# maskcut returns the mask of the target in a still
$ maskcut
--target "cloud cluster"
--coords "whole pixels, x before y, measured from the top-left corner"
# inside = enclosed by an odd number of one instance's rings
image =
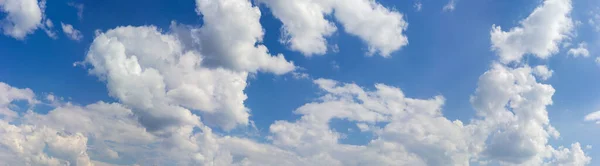
[[[83,62],[91,74],[105,83],[110,96],[118,100],[114,103],[98,102],[83,106],[57,100],[53,95],[40,100],[32,90],[16,88],[0,82],[0,164],[15,165],[100,165],[104,164],[149,165],[461,165],[482,164],[523,165],[587,165],[591,160],[577,142],[568,147],[552,147],[548,141],[561,135],[550,123],[546,107],[551,105],[555,89],[550,85],[539,82],[550,78],[553,72],[545,66],[530,67],[525,64],[507,65],[501,62],[493,62],[489,70],[480,76],[475,91],[470,101],[477,114],[467,122],[447,119],[443,114],[444,96],[438,96],[422,99],[407,97],[401,89],[383,84],[375,84],[373,88],[362,87],[353,83],[344,83],[328,79],[316,79],[312,81],[323,92],[319,98],[294,110],[300,118],[292,121],[280,120],[270,125],[268,136],[261,141],[242,136],[235,136],[216,130],[228,130],[251,124],[250,110],[243,105],[247,97],[244,93],[249,75],[258,72],[279,74],[294,73],[296,67],[281,55],[272,56],[261,42],[263,31],[259,21],[260,11],[247,0],[197,0],[197,12],[203,16],[205,24],[200,28],[173,23],[166,32],[153,26],[124,26],[97,33]],[[351,19],[365,13],[376,13],[375,16],[401,18],[400,14],[389,11],[373,1],[354,0],[359,6],[332,7],[338,20]],[[365,144],[357,145],[343,143],[345,132],[336,130],[331,124],[334,120],[342,120],[356,126],[361,134],[370,136]],[[28,111],[20,111],[18,101],[26,101],[28,107],[33,108],[40,103],[50,102],[54,108],[45,114]],[[532,15],[555,3],[569,6],[556,8],[570,8],[570,1],[547,0]],[[553,37],[542,37],[538,43],[557,43]],[[526,45],[518,48],[524,50],[536,50],[537,45]],[[505,47],[498,49],[508,49],[517,44],[504,41]],[[395,27],[400,22],[387,22],[382,19],[380,23],[388,23]],[[513,57],[521,57],[527,52],[518,52]],[[297,1],[314,5],[313,1]],[[505,52],[498,51],[502,60]],[[597,120],[596,116],[590,115],[590,120]],[[346,28],[360,25],[345,25]],[[517,62],[521,59],[507,59]]]
[[[468,165],[474,162],[494,162],[510,164],[540,165],[544,164],[585,165],[590,161],[577,142],[570,148],[560,147],[556,149],[547,144],[549,136],[558,136],[558,132],[549,124],[545,107],[550,104],[554,89],[548,85],[537,83],[532,69],[527,67],[511,69],[496,63],[490,71],[481,76],[478,88],[471,99],[478,116],[467,124],[457,120],[452,121],[444,117],[441,109],[445,100],[441,95],[426,99],[407,98],[401,89],[377,83],[374,90],[367,90],[355,84],[348,84],[326,79],[318,79],[313,81],[325,93],[317,101],[303,105],[293,112],[302,116],[297,121],[277,121],[269,127],[269,143],[259,143],[247,138],[231,136],[221,136],[212,132],[211,128],[202,124],[191,126],[182,125],[168,133],[151,131],[142,121],[142,114],[128,108],[128,104],[108,103],[101,102],[82,107],[69,104],[64,104],[44,115],[30,112],[20,117],[21,125],[9,125],[5,129],[17,128],[4,144],[19,147],[10,143],[21,142],[24,137],[39,134],[47,138],[27,145],[39,145],[22,152],[14,148],[7,151],[24,156],[11,156],[8,163],[34,163],[28,158],[48,158],[48,162],[77,163],[88,162],[91,158],[105,162],[126,158],[143,165],[176,163],[188,165],[355,165],[360,163],[372,165]],[[330,122],[336,119],[346,120],[358,126],[363,134],[372,134],[373,138],[364,145],[353,145],[340,143],[343,134],[331,128]],[[61,149],[42,152],[44,145],[57,148],[64,144],[58,140],[69,140],[69,149]],[[58,137],[56,141],[47,137]]]
[[[356,36],[365,41],[369,48],[368,55],[378,54],[384,57],[389,57],[391,53],[408,44],[408,40],[404,32],[407,28],[408,24],[404,19],[402,14],[392,9],[389,9],[372,0],[351,0],[347,1],[325,0],[321,1],[307,0],[289,1],[267,0],[259,0],[259,2],[266,4],[273,13],[283,24],[282,30],[283,34],[282,42],[289,44],[292,50],[298,51],[307,56],[325,54],[327,50],[327,42],[326,38],[334,33],[337,29],[336,25],[324,17],[331,15],[342,25],[345,32]]]

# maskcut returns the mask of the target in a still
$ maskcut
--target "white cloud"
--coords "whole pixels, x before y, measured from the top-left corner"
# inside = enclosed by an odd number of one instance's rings
[[[547,58],[558,51],[560,42],[568,38],[573,28],[573,22],[569,16],[572,9],[571,4],[571,0],[545,0],[542,5],[536,8],[528,17],[521,21],[519,26],[511,28],[510,31],[502,31],[501,27],[494,25],[491,32],[492,49],[495,50],[503,63],[519,62],[524,54],[531,54],[543,59]]]
[[[261,0],[261,2],[267,4],[272,11],[275,17],[282,21],[283,25],[282,30],[283,33],[282,42],[290,45],[291,49],[302,52],[305,55],[310,56],[314,54],[319,55],[325,54],[327,50],[327,42],[325,38],[334,33],[337,29],[335,24],[325,19],[324,15],[331,13],[333,9],[330,2],[323,1],[319,2],[310,0],[286,1],[274,0]]]
[[[19,100],[27,101],[27,103],[31,105],[37,103],[37,100],[35,100],[35,95],[31,89],[21,89],[12,87],[4,83],[0,82],[0,119],[10,120],[16,117],[18,117],[18,113],[13,110],[11,110],[11,103],[15,101],[21,101]]]
[[[137,107],[120,98],[125,105],[100,102],[82,107],[66,103],[44,115],[30,112],[18,119],[23,123],[16,125],[0,121],[0,133],[4,133],[0,143],[9,149],[0,149],[1,163],[15,164],[34,163],[76,163],[93,162],[90,157],[105,162],[124,157],[139,164],[173,164],[196,165],[353,165],[360,163],[371,165],[438,165],[442,164],[467,165],[473,161],[483,161],[531,165],[551,164],[584,165],[590,161],[577,142],[570,148],[553,148],[547,144],[548,136],[557,135],[549,123],[545,106],[551,103],[551,97],[554,91],[551,86],[537,83],[531,69],[527,67],[512,69],[497,64],[480,78],[479,86],[472,101],[479,115],[468,124],[457,120],[451,121],[443,116],[441,108],[445,100],[440,96],[424,99],[407,98],[400,89],[377,83],[373,91],[366,90],[355,84],[344,84],[333,80],[319,79],[314,81],[325,93],[317,101],[303,105],[294,111],[302,117],[295,121],[278,121],[271,125],[269,143],[261,143],[245,138],[217,135],[207,126],[200,124],[194,126],[182,125],[167,134],[152,132],[142,120],[146,110],[136,111]],[[342,119],[363,127],[360,131],[371,133],[374,137],[364,145],[351,145],[340,143],[343,134],[332,129],[328,122],[334,119]],[[156,111],[174,113],[169,108]],[[200,132],[193,132],[193,128],[197,128]],[[164,125],[162,121],[152,121]],[[127,104],[135,109],[129,110]]]
[[[184,50],[181,43],[176,36],[169,34],[161,34],[156,27],[119,27],[97,36],[90,48],[85,62],[93,66],[90,72],[106,82],[110,95],[118,99],[123,103],[143,113],[142,122],[150,131],[166,129],[182,125],[190,125],[194,126],[199,124],[198,117],[192,114],[189,109],[201,111],[207,116],[206,121],[214,120],[215,125],[230,129],[239,124],[247,125],[249,114],[243,103],[247,96],[243,92],[246,86],[247,73],[232,71],[221,68],[207,68],[202,65],[206,57],[193,50]],[[166,108],[170,112],[163,112]]]
[[[590,164],[591,160],[591,157],[587,156],[586,156],[579,143],[575,143],[573,144],[572,144],[570,149],[562,147],[557,150],[553,151],[553,155],[556,157],[550,163],[550,165],[566,166],[575,165],[581,166]]]
[[[473,107],[477,110],[477,115],[483,118],[478,129],[476,131],[489,134],[486,139],[489,143],[483,153],[485,157],[503,162],[516,164],[533,165],[541,165],[554,149],[548,145],[548,140],[551,135],[556,138],[560,135],[549,123],[546,107],[552,103],[552,97],[555,91],[550,85],[538,83],[534,77],[532,69],[527,66],[513,69],[499,64],[493,64],[492,69],[483,74],[480,78],[477,89],[471,100]]]
[[[206,57],[204,61],[208,65],[221,66],[239,71],[246,71],[250,72],[263,71],[278,74],[284,74],[293,71],[295,68],[294,63],[286,61],[283,55],[271,56],[265,46],[259,43],[263,37],[263,29],[259,21],[261,14],[259,8],[254,6],[247,0],[222,0],[218,1],[202,0],[196,0],[197,10],[201,15],[205,24],[199,29],[194,30],[195,34],[194,39],[198,40],[201,47],[202,53]]]
[[[64,34],[72,40],[79,41],[83,38],[83,36],[79,30],[75,29],[72,25],[68,24],[65,24],[61,22],[61,26]]]
[[[600,111],[595,111],[597,112],[593,112],[585,116],[584,120],[587,121],[595,121],[596,123],[600,123]]]
[[[442,10],[447,12],[451,12],[455,10],[455,6],[456,4],[455,0],[450,0],[443,8]]]
[[[87,148],[86,144],[88,140],[86,137],[80,134],[69,134],[61,132],[51,128],[28,125],[11,125],[4,121],[0,120],[0,135],[2,135],[0,142],[0,163],[11,165],[70,165],[70,163],[74,165],[90,165],[90,159],[87,153]]]
[[[573,143],[570,148],[561,147],[555,148],[548,144],[550,138],[558,138],[560,134],[550,123],[546,107],[552,104],[552,97],[555,91],[551,85],[539,83],[537,79],[548,79],[553,72],[545,66],[532,67],[519,65],[513,68],[501,63],[493,63],[490,70],[481,76],[471,102],[477,115],[467,123],[457,120],[451,121],[443,115],[444,96],[437,96],[421,99],[407,97],[401,89],[383,84],[375,84],[374,88],[365,88],[355,84],[326,79],[318,79],[313,82],[322,90],[321,97],[294,110],[301,118],[292,121],[278,120],[269,127],[269,135],[263,143],[240,136],[232,136],[227,132],[213,132],[212,126],[228,129],[250,124],[249,111],[244,105],[246,97],[244,92],[249,74],[260,70],[276,73],[286,73],[285,68],[272,67],[270,63],[291,64],[283,59],[263,63],[252,58],[272,58],[262,45],[255,46],[262,36],[261,24],[255,25],[256,13],[248,15],[248,11],[257,11],[249,2],[240,0],[208,1],[199,0],[199,9],[207,20],[204,28],[195,28],[173,24],[168,32],[162,32],[153,26],[121,27],[98,33],[90,47],[84,63],[89,65],[89,73],[105,82],[110,96],[117,99],[118,103],[99,102],[84,106],[68,103],[55,104],[56,108],[44,115],[29,111],[23,115],[15,114],[8,120],[0,115],[0,164],[13,165],[112,165],[118,160],[128,160],[140,165],[446,165],[468,165],[472,163],[484,163],[514,165],[586,165],[591,161],[578,143]],[[359,127],[362,133],[373,135],[364,145],[351,145],[342,143],[344,133],[334,130],[328,123],[335,119],[345,120]],[[10,109],[16,100],[26,100],[32,105],[38,103],[32,90],[15,88],[0,82],[0,108]],[[235,21],[251,20],[249,32],[243,32]],[[213,41],[229,48],[206,45],[201,41]],[[204,62],[211,58],[225,58],[216,61]],[[224,16],[223,25],[215,20]],[[54,96],[45,100],[54,101],[59,97]]]
[[[391,53],[408,44],[408,38],[402,33],[407,29],[408,24],[403,18],[402,14],[394,10],[389,9],[374,1],[368,0],[334,1],[333,0],[317,1],[304,0],[294,1],[260,0],[264,3],[272,10],[274,15],[283,22],[283,33],[286,34],[283,41],[291,43],[291,48],[301,52],[307,56],[325,54],[327,47],[326,38],[336,31],[335,25],[323,16],[332,14],[335,18],[343,26],[345,31],[360,38],[365,41],[369,48],[369,55],[378,54],[384,57],[389,57]],[[378,29],[376,32],[371,29]]]
[[[573,56],[576,57],[580,56],[585,57],[589,57],[590,54],[588,50],[587,49],[587,43],[583,42],[579,44],[577,48],[573,48],[569,49],[568,54]]]
[[[37,29],[42,26],[42,21],[44,9],[45,4],[45,0],[42,0],[43,5],[38,4],[37,0],[2,0],[0,3],[0,11],[6,14],[5,18],[0,21],[0,29],[2,29],[4,35],[10,36],[14,38],[19,40],[23,40],[27,34],[31,34]]]
[[[540,65],[533,68],[533,74],[535,74],[539,78],[544,81],[548,79],[553,75],[553,71],[547,68],[548,67],[544,65]]]
[[[302,79],[310,79],[310,77],[307,73],[299,72],[292,72],[292,77],[295,79],[299,79],[297,80]]]

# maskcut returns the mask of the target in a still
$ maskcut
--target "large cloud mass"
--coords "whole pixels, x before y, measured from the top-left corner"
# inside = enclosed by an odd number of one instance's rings
[[[31,90],[16,88],[0,82],[0,164],[15,165],[268,165],[469,165],[473,164],[530,165],[566,165],[573,166],[590,164],[590,159],[576,141],[568,147],[550,145],[549,140],[560,138],[560,134],[549,122],[547,107],[553,103],[554,87],[540,82],[552,77],[552,71],[545,66],[531,67],[525,64],[507,65],[501,62],[493,62],[489,70],[481,75],[470,101],[477,114],[467,122],[445,118],[443,110],[445,99],[442,95],[423,99],[407,97],[400,88],[376,83],[373,88],[321,78],[312,81],[322,92],[320,97],[292,111],[300,117],[294,121],[280,120],[270,125],[267,136],[257,140],[243,134],[230,134],[230,130],[251,125],[250,110],[243,104],[247,97],[244,92],[249,75],[258,72],[285,74],[294,70],[295,66],[281,55],[271,56],[264,45],[259,44],[263,33],[259,21],[260,11],[247,0],[225,0],[219,1],[197,0],[197,9],[206,21],[202,28],[175,24],[166,31],[150,26],[124,26],[97,33],[83,63],[91,74],[105,83],[110,96],[118,100],[114,103],[98,102],[87,105],[79,105],[49,97],[42,99]],[[342,15],[356,16],[363,12],[383,13],[382,17],[391,12],[372,1],[351,1],[368,7],[331,7],[339,4],[331,3],[329,7]],[[334,121],[343,121],[357,128],[360,134],[367,136],[362,144],[345,144],[349,131],[335,129]],[[39,105],[49,105],[53,107],[47,114],[32,112]],[[308,40],[321,40],[324,33],[312,33]],[[548,6],[558,2],[554,0],[548,0],[531,15]],[[597,121],[596,114],[590,114],[588,120]],[[269,6],[282,2],[272,1]],[[563,5],[570,5],[570,1],[564,1]]]

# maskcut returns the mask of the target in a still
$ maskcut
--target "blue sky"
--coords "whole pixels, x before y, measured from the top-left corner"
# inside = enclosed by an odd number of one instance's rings
[[[391,13],[399,13],[408,26],[399,35],[408,38],[408,44],[397,47],[386,57],[380,54],[368,55],[369,48],[376,42],[392,43],[398,41],[371,41],[349,31],[349,23],[360,20],[341,21],[342,5],[333,5],[333,12],[325,13],[324,19],[330,21],[338,29],[325,37],[327,51],[321,55],[306,55],[282,41],[284,22],[273,11],[277,0],[261,0],[252,3],[260,9],[260,25],[264,32],[261,42],[248,46],[265,45],[270,55],[282,54],[287,62],[293,62],[294,70],[272,69],[268,65],[252,69],[246,66],[235,66],[237,61],[209,64],[236,74],[249,74],[240,78],[247,84],[238,92],[247,96],[242,105],[250,111],[247,119],[227,119],[214,123],[224,116],[214,112],[227,112],[230,96],[210,98],[208,103],[224,104],[213,106],[192,106],[200,100],[173,101],[181,98],[160,99],[149,97],[151,101],[157,103],[165,102],[165,107],[150,108],[131,98],[117,94],[138,94],[135,86],[149,80],[139,82],[117,79],[116,71],[100,69],[118,61],[94,61],[94,58],[108,58],[113,54],[102,52],[100,36],[104,35],[126,40],[128,35],[108,32],[123,26],[142,27],[156,26],[161,34],[175,36],[172,25],[193,31],[205,27],[210,6],[219,3],[209,0],[184,0],[174,1],[152,0],[115,0],[93,1],[52,0],[47,2],[39,24],[21,39],[5,32],[0,38],[0,81],[20,90],[28,88],[35,93],[30,102],[19,103],[23,98],[12,97],[6,92],[7,105],[0,99],[0,109],[19,110],[16,117],[1,119],[8,125],[23,127],[28,124],[53,128],[58,122],[48,122],[49,112],[65,110],[103,110],[85,107],[100,102],[116,104],[131,112],[132,125],[142,128],[151,145],[175,144],[164,140],[174,140],[174,132],[181,132],[188,127],[195,128],[185,138],[205,136],[212,130],[222,142],[230,141],[227,136],[250,141],[266,149],[276,149],[274,153],[285,151],[302,161],[285,161],[289,156],[278,158],[284,163],[307,164],[317,156],[314,151],[331,152],[321,164],[351,156],[351,152],[341,152],[310,147],[300,147],[297,143],[285,142],[286,132],[319,131],[302,125],[305,117],[319,116],[320,112],[344,112],[342,108],[327,106],[348,104],[348,109],[355,104],[361,105],[367,103],[350,85],[355,85],[364,92],[371,93],[383,92],[376,84],[399,88],[406,98],[431,102],[415,108],[436,106],[435,96],[443,96],[443,103],[439,109],[423,108],[422,112],[439,110],[447,122],[457,120],[473,126],[498,117],[477,115],[499,110],[477,110],[476,102],[490,103],[483,92],[485,73],[495,71],[532,70],[521,74],[537,79],[517,86],[527,89],[541,84],[550,85],[554,90],[550,103],[542,104],[541,114],[548,113],[549,124],[531,119],[543,127],[533,132],[552,133],[551,126],[560,132],[560,137],[545,136],[530,138],[526,127],[516,132],[520,140],[537,139],[547,140],[552,149],[528,151],[528,142],[523,143],[525,147],[504,150],[508,153],[522,156],[500,155],[502,149],[493,149],[497,134],[486,135],[480,146],[485,150],[450,150],[442,148],[447,144],[431,143],[426,150],[446,152],[448,158],[467,156],[465,161],[431,157],[410,149],[422,144],[390,136],[374,128],[385,129],[387,124],[411,123],[408,117],[396,119],[394,115],[382,114],[392,120],[359,120],[363,114],[354,112],[357,117],[338,115],[330,119],[327,126],[337,134],[334,147],[348,144],[363,147],[376,148],[376,140],[391,139],[408,150],[407,154],[416,156],[416,160],[395,161],[400,163],[433,165],[444,163],[480,165],[484,163],[538,165],[544,164],[593,165],[600,154],[597,149],[600,127],[595,123],[600,117],[593,118],[590,113],[600,110],[600,66],[596,61],[600,34],[600,2],[592,0],[526,0],[454,0],[450,1],[416,0],[395,1],[391,0],[352,0],[361,4],[380,5]],[[159,151],[153,153],[124,148],[135,145],[99,137],[91,129],[79,130],[63,126],[54,128],[57,132],[80,133],[89,141],[83,145],[91,163],[112,165],[119,164],[127,165],[157,163],[164,165],[219,165],[220,161],[197,160],[181,157],[183,155]],[[555,32],[552,28],[535,29],[530,36],[522,35],[523,41],[541,40],[557,48],[545,55],[534,50],[553,48],[532,44],[538,41],[510,44],[511,40],[493,42],[493,25],[502,27],[504,33],[515,27],[529,28],[522,23],[537,9],[544,9],[545,3],[566,3],[572,8],[563,15],[572,25],[568,30]],[[162,124],[162,122],[141,122],[140,118],[165,113],[177,108],[182,108],[198,117],[203,124],[187,124],[182,121],[177,131],[154,131],[146,123]],[[235,59],[261,59],[254,54],[240,55],[221,50],[210,52],[205,43],[229,47],[225,40],[201,39],[201,43],[192,43],[190,48],[182,39],[183,51],[194,51],[210,60],[230,56]],[[166,89],[173,88],[168,79],[191,77],[204,81],[203,75],[171,76],[166,70],[140,58],[147,52],[137,52],[142,68],[156,68],[165,79]],[[228,149],[213,154],[232,153],[234,163],[246,160],[251,165],[277,165],[277,161],[267,161],[255,155],[233,153]],[[44,154],[61,162],[82,165],[80,158],[71,156],[67,149],[42,150]],[[501,59],[510,55],[500,52],[520,48],[525,49],[516,60],[506,62]],[[74,41],[60,24],[71,24],[83,37]],[[368,163],[384,165],[389,162],[366,160],[337,162],[338,165],[359,165]],[[515,119],[528,119],[526,112],[534,106],[521,108],[525,113],[519,114],[519,105],[507,111],[513,112]],[[553,72],[547,80],[543,81],[544,74],[537,74],[533,68],[541,64]],[[4,24],[9,20],[8,4],[17,0],[0,0],[5,9],[0,14]],[[188,157],[196,153],[209,157],[203,145],[197,142],[198,148],[186,153]],[[581,44],[585,42],[588,55],[568,53]],[[138,49],[134,38],[132,43],[121,41],[131,55]],[[526,91],[515,94],[529,101],[537,101],[538,97]],[[26,156],[28,152],[22,152],[9,164],[35,163],[18,157]],[[103,156],[98,147],[103,147],[119,155],[115,158]],[[498,126],[527,126],[515,121],[500,118],[496,121],[511,121]],[[11,154],[11,144],[0,144],[0,154]],[[570,145],[578,141],[584,152],[583,159]],[[515,134],[509,128],[491,127],[492,132]],[[356,32],[369,35],[384,31],[387,25],[379,29]],[[30,109],[33,113],[7,107],[10,103]],[[388,103],[387,97],[374,95],[370,100]],[[372,132],[360,130],[357,124],[367,124]],[[560,158],[561,145],[571,152]],[[330,86],[319,77],[337,82],[336,86]],[[290,1],[281,6],[292,6],[305,1]],[[305,143],[319,142],[307,136],[303,136]],[[450,3],[454,3],[454,10],[442,9]],[[301,127],[278,131],[273,129],[294,126]],[[216,124],[234,123],[233,129]],[[519,101],[513,97],[503,108]],[[196,4],[208,3],[209,7],[204,10]],[[548,42],[544,41],[543,35],[555,36]],[[330,88],[346,89],[348,93],[341,93]],[[153,53],[152,45],[140,45]],[[245,0],[227,0],[231,3],[249,2]],[[208,25],[221,24],[220,17]],[[307,78],[296,78],[296,74],[306,74]],[[48,94],[62,99],[48,100]],[[454,139],[449,136],[438,133],[441,138]],[[46,34],[45,30],[54,32],[56,37]],[[198,33],[196,37],[215,37]],[[44,146],[56,146],[47,140]],[[241,31],[252,31],[252,26],[247,29],[237,29]],[[223,83],[225,89],[236,89]],[[42,23],[48,20],[52,22],[53,26]],[[31,118],[31,114],[36,114],[40,119]],[[212,87],[222,84],[216,80]],[[104,139],[109,143],[96,144]],[[423,132],[437,135],[432,130]],[[80,4],[81,18],[77,15]],[[545,21],[532,21],[532,25]],[[133,34],[144,29],[134,29]],[[540,148],[535,142],[531,147]],[[93,122],[96,127],[103,123]],[[1,131],[8,138],[9,133]],[[501,135],[496,140],[502,142]],[[99,50],[91,49],[97,45]]]

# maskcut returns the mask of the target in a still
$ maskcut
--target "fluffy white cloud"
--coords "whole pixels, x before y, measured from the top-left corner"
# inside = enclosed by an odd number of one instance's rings
[[[182,44],[174,34],[162,34],[154,27],[119,27],[97,36],[90,48],[85,62],[92,65],[91,73],[106,81],[110,95],[143,114],[140,120],[151,131],[171,126],[190,125],[199,125],[199,118],[187,109],[197,110],[203,112],[207,122],[229,129],[239,124],[247,125],[249,114],[243,103],[247,96],[243,92],[246,86],[246,80],[248,73],[232,71],[222,68],[206,68],[203,64],[205,57],[193,50],[184,50]]]
[[[552,96],[555,91],[550,85],[538,83],[534,77],[532,69],[526,66],[518,68],[509,68],[499,64],[494,64],[490,70],[481,76],[475,94],[471,99],[473,106],[477,110],[477,115],[483,118],[483,121],[479,122],[478,132],[488,133],[487,139],[489,142],[483,153],[485,157],[505,163],[532,165],[539,165],[552,155],[553,148],[547,144],[550,136],[556,138],[560,135],[549,123],[546,107],[552,103]]]
[[[64,34],[70,39],[72,40],[79,41],[83,38],[83,36],[80,31],[76,29],[70,24],[65,24],[61,22],[61,26]]]
[[[577,48],[573,48],[569,49],[568,54],[573,56],[576,57],[580,56],[585,57],[589,57],[590,54],[587,48],[587,43],[583,42],[579,44]]]
[[[324,54],[327,49],[327,43],[325,38],[331,35],[337,29],[333,23],[325,19],[323,16],[332,14],[340,23],[348,33],[357,36],[367,43],[369,47],[369,55],[378,54],[387,58],[393,52],[408,44],[408,38],[402,33],[407,29],[408,23],[403,19],[403,15],[395,10],[391,10],[372,0],[359,0],[341,1],[329,0],[319,1],[307,0],[293,1],[261,0],[260,2],[267,4],[275,16],[282,21],[283,25],[282,29],[284,33],[283,43],[290,43],[292,49],[299,51],[307,56]],[[374,32],[373,29],[379,29]]]
[[[321,55],[326,53],[327,49],[327,42],[325,38],[329,36],[337,30],[335,24],[325,19],[324,15],[331,13],[333,11],[331,2],[323,1],[305,0],[291,1],[269,0],[260,0],[269,6],[275,17],[282,21],[283,25],[282,30],[283,31],[282,42],[289,44],[292,50],[296,50],[301,52],[305,55],[310,56],[314,54]]]
[[[45,4],[45,0],[41,1],[44,5],[40,5],[37,0],[0,0],[0,11],[6,14],[5,18],[0,21],[0,27],[2,30],[4,35],[10,36],[16,39],[20,40],[24,39],[26,35],[33,33],[36,29],[42,26],[42,22],[43,14]]]
[[[153,26],[121,27],[98,33],[88,51],[84,64],[89,65],[89,72],[106,83],[109,94],[120,103],[99,102],[84,106],[61,102],[57,97],[46,97],[56,107],[45,115],[29,111],[22,115],[0,116],[0,164],[17,165],[112,165],[118,161],[130,161],[134,164],[147,165],[469,165],[473,163],[486,163],[512,165],[585,165],[591,161],[577,142],[569,148],[561,147],[555,148],[548,144],[549,140],[560,136],[550,123],[546,107],[552,103],[554,87],[537,81],[551,77],[552,71],[545,66],[530,67],[525,65],[508,66],[500,63],[493,63],[490,70],[481,76],[471,101],[477,115],[467,123],[444,117],[442,110],[445,100],[442,96],[420,99],[407,97],[399,88],[376,83],[374,88],[363,88],[356,84],[319,79],[313,81],[323,92],[321,97],[294,110],[301,117],[293,121],[277,121],[269,127],[269,135],[263,143],[241,136],[231,136],[226,132],[213,132],[212,126],[228,129],[249,124],[249,110],[244,106],[246,81],[249,74],[259,71],[266,71],[278,74],[289,72],[295,67],[281,57],[269,56],[263,45],[257,44],[262,37],[262,29],[257,21],[261,13],[247,1],[237,0],[212,1],[198,0],[198,9],[206,19],[204,27],[198,28],[174,24],[168,32],[162,32]],[[32,105],[38,103],[32,90],[15,88],[0,82],[0,107],[9,110],[16,100],[26,100]],[[359,127],[362,133],[371,136],[364,145],[343,144],[344,133],[336,130],[329,124],[334,120],[343,120]],[[244,32],[245,23],[250,27]],[[276,67],[282,64],[292,67]],[[369,9],[345,6],[349,8]]]
[[[28,125],[12,125],[4,121],[0,120],[0,133],[2,137],[0,140],[0,155],[0,163],[11,165],[91,165],[89,155],[88,157],[86,146],[88,139],[79,133],[75,134],[69,134],[61,132],[51,128]]]
[[[519,62],[524,54],[531,54],[544,59],[559,51],[558,46],[560,42],[568,38],[573,28],[573,22],[570,17],[570,13],[572,9],[571,0],[545,0],[542,5],[538,7],[526,18],[520,22],[520,26],[511,28],[509,31],[503,31],[500,26],[494,25],[491,32],[492,49],[495,50],[503,63]]]
[[[553,76],[553,71],[547,68],[548,67],[544,65],[540,65],[533,68],[533,74],[537,76],[542,80],[546,80]]]
[[[438,96],[428,99],[415,99],[406,97],[400,89],[377,83],[374,90],[369,91],[355,84],[345,84],[323,78],[313,81],[326,93],[316,101],[304,105],[294,111],[302,117],[294,122],[278,121],[271,125],[269,143],[261,143],[245,138],[217,135],[207,126],[200,124],[193,126],[183,124],[167,134],[152,132],[141,120],[146,113],[131,110],[120,104],[97,103],[82,107],[66,103],[44,115],[30,112],[19,118],[20,125],[0,123],[0,130],[4,133],[0,142],[10,149],[0,149],[0,153],[10,154],[1,163],[55,165],[61,163],[100,163],[89,158],[106,162],[125,157],[139,164],[226,165],[352,165],[360,164],[377,165],[468,165],[472,162],[480,161],[532,165],[548,164],[585,165],[590,161],[577,142],[570,149],[560,147],[556,150],[547,144],[548,137],[559,134],[549,125],[545,106],[551,103],[551,97],[554,91],[551,86],[537,83],[530,67],[512,69],[496,64],[480,78],[479,86],[472,100],[479,117],[466,124],[457,120],[451,121],[443,116],[441,108],[445,98]],[[364,133],[370,133],[374,136],[364,145],[352,145],[340,143],[343,134],[336,131],[328,124],[335,119],[342,119],[362,126]],[[170,113],[168,109],[157,110]],[[140,106],[129,105],[135,109]],[[44,147],[50,148],[44,152]],[[166,124],[156,120],[160,124]]]
[[[9,120],[18,116],[18,113],[10,109],[13,107],[18,107],[18,106],[10,104],[16,101],[18,101],[22,100],[26,101],[30,105],[36,104],[37,100],[35,99],[35,95],[31,89],[21,89],[12,87],[4,83],[0,82],[0,119],[2,118],[7,119]]]
[[[578,165],[586,165],[590,164],[591,160],[591,157],[587,156],[586,155],[582,149],[580,144],[579,143],[575,143],[571,145],[571,148],[559,147],[559,150],[554,150],[553,153],[554,157],[555,155],[555,159],[552,160],[548,163],[551,165],[563,166]]]
[[[271,56],[265,46],[258,43],[261,42],[264,34],[262,27],[259,21],[261,14],[259,8],[254,6],[247,0],[222,0],[218,1],[206,0],[196,0],[197,10],[202,16],[204,23],[203,27],[193,30],[194,40],[198,41],[202,51],[203,56],[205,56],[204,63],[210,66],[221,66],[239,71],[246,71],[253,72],[260,71],[271,72],[277,74],[284,74],[294,70],[295,68],[294,64],[285,60],[284,55]]]
[[[584,120],[587,121],[595,121],[595,122],[600,124],[600,111],[595,111],[597,112],[593,112],[585,116]]]

